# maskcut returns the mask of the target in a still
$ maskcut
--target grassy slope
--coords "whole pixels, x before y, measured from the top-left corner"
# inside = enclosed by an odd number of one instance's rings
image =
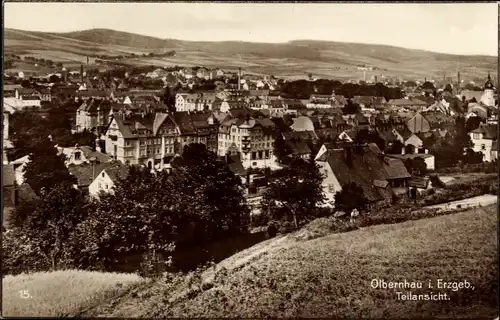
[[[219,271],[209,290],[200,291],[189,289],[190,280],[161,280],[147,290],[142,290],[125,296],[113,305],[103,305],[89,312],[86,316],[177,317],[183,316],[194,317],[202,316],[261,317],[265,316],[286,317],[291,316],[314,317],[326,317],[345,316],[350,317],[409,318],[417,316],[465,318],[480,317],[493,318],[497,316],[497,225],[496,204],[460,213],[423,220],[411,221],[399,224],[377,226],[342,234],[336,234],[308,241],[296,241],[291,237],[280,238],[260,244],[229,259],[218,266],[235,267],[227,271]],[[445,290],[451,297],[451,301],[397,301],[395,291],[370,288],[370,281],[375,278],[382,278],[388,281],[443,279],[450,281],[467,280],[475,285],[475,291],[462,290],[455,292]]]
[[[102,303],[102,300],[120,293],[127,289],[131,285],[139,284],[144,281],[139,276],[127,274],[104,273],[69,270],[46,273],[36,273],[27,275],[7,276],[3,279],[3,316],[12,317],[55,317],[74,314],[83,309]],[[20,295],[20,290],[27,290],[33,298],[22,299]]]
[[[224,42],[195,42],[176,40],[168,40],[105,29],[96,29],[60,34],[5,29],[5,44],[6,52],[31,52],[31,50],[64,51],[82,55],[100,52],[104,54],[119,54],[125,52],[144,53],[154,51],[177,50],[177,55],[171,59],[160,59],[159,65],[202,65],[229,69],[241,66],[251,72],[273,74],[284,76],[306,75],[310,72],[317,76],[324,76],[340,78],[359,78],[364,75],[355,68],[359,63],[378,67],[387,71],[367,72],[367,76],[376,75],[427,77],[442,77],[444,70],[448,76],[455,74],[459,65],[463,79],[479,77],[483,78],[488,71],[496,70],[496,61],[495,57],[479,56],[458,56],[389,46],[349,43],[303,40],[280,44],[251,43],[230,41]],[[146,58],[128,62],[141,65]],[[50,59],[59,54],[52,52]],[[61,61],[68,59],[63,55]]]

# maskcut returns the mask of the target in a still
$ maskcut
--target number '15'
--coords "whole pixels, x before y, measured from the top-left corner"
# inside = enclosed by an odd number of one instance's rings
[[[25,299],[30,298],[31,298],[31,295],[30,295],[28,290],[21,290],[20,292],[19,290],[20,296],[20,297]]]

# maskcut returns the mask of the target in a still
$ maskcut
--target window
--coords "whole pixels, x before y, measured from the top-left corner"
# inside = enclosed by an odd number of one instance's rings
[[[480,138],[480,137],[479,133],[473,133],[473,139],[475,140],[479,140]]]
[[[126,146],[128,146],[126,147],[131,146],[131,142],[130,141],[126,141]]]
[[[485,144],[482,144],[481,146],[481,150],[486,150],[486,148]]]
[[[335,186],[332,184],[328,184],[328,190],[330,193],[334,193],[335,191]]]
[[[73,155],[75,155],[75,160],[81,160],[81,153],[79,152],[77,152]]]
[[[104,171],[102,174],[102,177],[106,176],[105,175]]]

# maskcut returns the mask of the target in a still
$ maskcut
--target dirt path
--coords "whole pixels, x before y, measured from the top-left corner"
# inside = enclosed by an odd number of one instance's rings
[[[472,207],[479,206],[484,206],[492,204],[497,202],[497,196],[488,194],[483,195],[465,199],[450,202],[441,204],[428,206],[422,208],[429,209],[455,209],[459,206],[462,208]]]

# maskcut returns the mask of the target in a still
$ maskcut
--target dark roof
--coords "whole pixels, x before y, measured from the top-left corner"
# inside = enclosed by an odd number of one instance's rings
[[[71,174],[76,177],[77,181],[77,185],[80,187],[86,187],[90,185],[97,175],[105,169],[122,165],[120,162],[116,162],[100,163],[95,164],[95,169],[91,164],[77,165],[68,165],[68,169]]]
[[[82,146],[80,147],[79,147],[85,155],[86,158],[88,159],[92,157],[96,158],[97,161],[103,163],[111,161],[112,158],[106,154],[104,154],[104,153],[92,150],[92,148],[88,146]]]
[[[286,124],[284,119],[280,117],[274,117],[270,119],[273,122],[280,132],[289,132],[291,131],[290,127]]]
[[[497,125],[489,124],[482,124],[477,128],[470,132],[473,133],[479,133],[483,134],[483,138],[486,139],[493,139],[493,140],[497,139],[498,135],[498,131],[497,130],[498,126]]]
[[[450,124],[454,123],[454,119],[452,116],[446,115],[444,113],[437,111],[431,111],[427,112],[422,112],[421,114],[424,118],[428,120],[431,127],[435,127],[440,125],[443,124]]]
[[[385,158],[377,147],[370,144],[358,148],[354,147],[351,151],[351,164],[348,164],[348,150],[341,149],[327,150],[327,156],[328,162],[332,169],[341,186],[344,186],[351,182],[355,183],[363,189],[365,196],[370,202],[386,199],[392,195],[392,191],[386,182],[392,179],[405,178],[409,178],[410,176],[401,160]]]
[[[311,151],[306,141],[302,139],[293,138],[291,139],[286,139],[285,141],[288,147],[291,149],[292,155],[296,156],[303,155],[307,155],[311,154]]]
[[[283,138],[286,140],[297,139],[306,140],[313,139],[317,139],[317,136],[315,132],[313,131],[290,131],[288,132],[282,132]]]
[[[121,178],[122,179],[126,178],[129,171],[129,167],[124,165],[120,165],[112,167],[108,168],[105,168],[104,171],[110,178],[114,183],[119,182],[117,181]]]
[[[395,129],[398,134],[405,140],[406,140],[413,134],[406,126],[402,129]]]
[[[397,139],[393,131],[389,130],[379,130],[378,133],[381,138],[386,142],[390,142],[398,140]]]
[[[244,176],[246,174],[246,170],[244,168],[239,155],[228,155],[227,157],[223,156],[219,157],[219,159],[227,163],[229,169],[236,175],[240,176]]]

